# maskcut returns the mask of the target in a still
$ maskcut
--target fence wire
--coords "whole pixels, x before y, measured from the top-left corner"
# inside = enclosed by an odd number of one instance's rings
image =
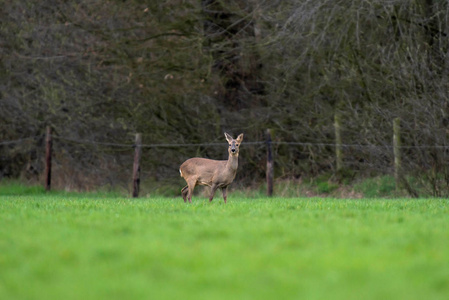
[[[16,140],[2,141],[0,142],[0,146],[11,145],[15,144],[19,144],[23,142],[35,139],[39,137],[42,137],[42,135],[40,135],[36,136],[30,137],[18,139]]]
[[[389,149],[393,149],[393,145],[356,144],[345,144],[325,143],[303,142],[272,141],[271,142],[263,141],[246,141],[242,144],[249,145],[264,145],[268,143],[275,145],[301,146],[314,147],[335,147],[339,146],[345,148],[368,148]],[[53,139],[59,140],[67,142],[80,144],[128,148],[133,148],[137,145],[133,143],[100,142],[91,140],[69,138],[55,135],[51,135]],[[166,148],[189,147],[212,147],[225,145],[227,143],[157,143],[153,144],[141,144],[141,148]],[[449,149],[449,145],[402,145],[398,148],[405,149]],[[38,136],[33,136],[14,140],[0,141],[0,146],[13,145],[43,137],[43,135],[36,135]]]

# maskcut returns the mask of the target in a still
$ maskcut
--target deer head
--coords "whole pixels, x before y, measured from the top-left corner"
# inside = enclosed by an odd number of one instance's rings
[[[238,156],[240,143],[242,142],[243,138],[243,134],[241,134],[236,138],[238,139],[234,139],[227,133],[225,133],[225,136],[229,144],[229,148],[228,151],[230,156]]]

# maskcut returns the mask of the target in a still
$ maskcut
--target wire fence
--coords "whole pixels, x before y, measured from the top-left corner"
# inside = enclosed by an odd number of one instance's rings
[[[384,169],[389,164],[388,169],[390,173],[396,173],[397,166],[394,163],[396,160],[394,148],[394,143],[388,144],[342,144],[323,142],[299,142],[295,141],[267,140],[261,141],[243,141],[244,145],[251,146],[256,146],[259,157],[263,156],[260,151],[269,146],[275,148],[274,153],[275,158],[281,146],[298,147],[302,147],[302,150],[290,155],[291,157],[306,149],[318,148],[321,151],[326,148],[327,154],[332,156],[333,151],[335,154],[337,148],[344,149],[343,162],[346,168],[356,168],[364,164],[366,168],[374,170],[378,164],[382,164]],[[90,146],[104,149],[116,149],[119,151],[131,151],[136,148],[145,149],[173,149],[173,150],[181,148],[205,148],[222,147],[227,144],[225,142],[219,143],[215,142],[209,143],[142,143],[137,146],[135,142],[125,143],[119,143],[115,142],[73,138],[51,134],[52,140],[66,144],[72,144]],[[415,150],[421,153],[426,153],[437,150],[443,153],[448,154],[449,145],[396,145],[401,152],[408,153],[404,155],[403,160],[410,166],[416,167],[418,163],[409,155]],[[44,135],[37,135],[20,138],[0,141],[0,149],[5,153],[9,149],[18,148],[14,146],[27,145],[29,147],[23,147],[23,151],[27,151],[37,144],[42,143],[49,137]],[[313,154],[308,156],[306,160],[311,164],[321,164],[334,165],[337,159],[330,157],[323,159],[323,156]],[[276,165],[287,168],[291,161],[287,160],[282,161],[280,158]],[[159,160],[160,165],[164,165],[163,160]],[[263,164],[260,164],[261,168],[265,168]],[[91,151],[84,149],[85,153]],[[21,151],[14,149],[15,152]],[[317,152],[318,150],[308,152]],[[330,166],[335,169],[336,166]]]
[[[39,135],[37,136],[28,137],[24,138],[16,139],[17,140],[2,141],[0,142],[0,146],[11,145],[23,143],[23,142],[28,141],[34,140],[39,137],[44,135]]]
[[[97,141],[84,139],[79,139],[69,138],[55,135],[51,135],[53,139],[72,143],[99,146],[105,146],[123,148],[133,148],[137,145],[134,143],[101,142]],[[143,148],[173,148],[196,147],[215,147],[219,146],[221,147],[226,143],[165,143],[143,144],[140,146]],[[306,147],[337,147],[336,143],[299,142],[277,141],[270,141],[271,145],[305,146]],[[339,144],[340,147],[357,149],[358,148],[387,149],[393,149],[393,145],[358,144]],[[449,149],[449,145],[399,145],[399,149]],[[19,144],[28,141],[32,141],[45,136],[43,135],[37,135],[35,136],[28,137],[12,140],[4,141],[0,141],[0,146]],[[244,145],[266,145],[268,141],[245,141]]]

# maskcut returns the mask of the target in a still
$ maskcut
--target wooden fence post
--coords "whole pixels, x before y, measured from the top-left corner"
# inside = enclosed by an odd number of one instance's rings
[[[141,156],[142,140],[142,135],[139,133],[136,134],[135,143],[135,151],[133,169],[133,191],[132,196],[133,198],[137,198],[139,194],[140,182],[140,160]]]
[[[50,191],[51,187],[51,176],[52,156],[52,129],[49,125],[46,128],[46,145],[45,172],[45,189],[46,191]]]
[[[401,153],[400,148],[401,148],[400,127],[400,118],[395,118],[393,121],[393,142],[394,164],[394,173],[396,185],[396,186],[397,191],[400,187],[401,175]]]
[[[341,117],[340,115],[337,111],[334,116],[334,120],[335,138],[335,144],[336,164],[336,169],[337,173],[341,171],[343,167],[342,147],[341,130]]]
[[[267,167],[266,171],[267,189],[267,196],[271,197],[273,193],[273,161],[272,146],[272,142],[271,133],[270,129],[267,129],[266,134],[267,154]]]

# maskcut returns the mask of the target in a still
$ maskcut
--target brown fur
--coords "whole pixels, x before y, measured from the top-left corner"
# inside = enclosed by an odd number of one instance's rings
[[[192,158],[185,161],[180,167],[180,174],[185,179],[187,184],[181,191],[185,203],[187,200],[191,203],[193,191],[196,185],[205,185],[211,187],[211,193],[208,201],[212,201],[217,188],[221,188],[222,190],[224,202],[226,203],[227,199],[227,186],[234,181],[238,165],[239,146],[243,139],[243,134],[240,134],[237,139],[233,139],[229,134],[225,133],[225,137],[229,143],[229,157],[227,161],[223,161],[200,158]]]

